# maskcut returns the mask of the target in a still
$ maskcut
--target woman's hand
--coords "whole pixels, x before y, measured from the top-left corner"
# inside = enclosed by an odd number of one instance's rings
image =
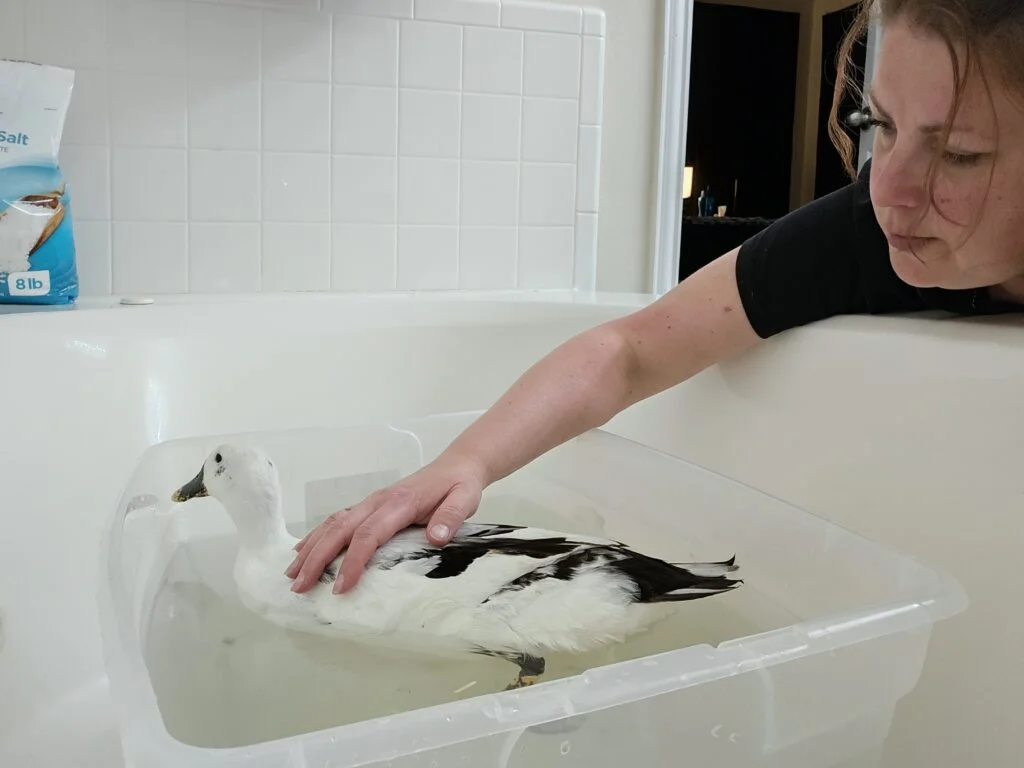
[[[485,483],[483,470],[475,462],[460,458],[447,458],[443,456],[388,488],[377,491],[355,506],[331,515],[296,545],[297,556],[285,574],[294,580],[293,592],[305,592],[316,584],[325,567],[349,546],[333,589],[335,594],[347,592],[357,583],[370,559],[378,548],[398,532],[411,525],[427,523],[427,539],[438,547],[446,544],[461,524],[477,510]]]

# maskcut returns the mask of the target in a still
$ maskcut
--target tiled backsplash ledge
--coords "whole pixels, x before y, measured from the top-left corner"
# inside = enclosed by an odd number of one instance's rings
[[[4,0],[0,7],[0,54],[76,68],[77,75],[61,156],[72,189],[83,294],[480,288],[590,288],[595,282],[605,21],[602,13],[569,5],[490,0],[348,0],[279,0]]]

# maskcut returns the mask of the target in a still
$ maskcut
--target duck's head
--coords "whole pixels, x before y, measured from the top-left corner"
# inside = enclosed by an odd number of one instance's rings
[[[258,449],[230,444],[221,444],[211,451],[196,476],[172,493],[172,500],[178,503],[209,496],[221,502],[242,534],[252,531],[265,531],[279,521],[281,489],[279,475],[272,461]]]

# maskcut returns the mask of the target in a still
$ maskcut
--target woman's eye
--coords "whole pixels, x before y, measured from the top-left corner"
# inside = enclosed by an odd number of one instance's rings
[[[858,129],[863,132],[867,132],[873,128],[878,128],[883,132],[887,133],[893,130],[891,123],[876,117],[871,107],[866,105],[860,109],[850,114],[846,119],[847,125],[854,129]]]
[[[876,118],[871,118],[864,126],[864,131],[875,128],[884,133],[889,134],[895,131],[894,127],[886,121]]]
[[[977,163],[982,156],[978,153],[969,153],[957,152],[950,150],[943,152],[943,158],[948,162],[954,165],[972,165]]]

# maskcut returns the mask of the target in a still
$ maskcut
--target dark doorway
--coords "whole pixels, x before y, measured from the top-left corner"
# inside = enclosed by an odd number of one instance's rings
[[[837,59],[842,39],[856,18],[858,8],[856,4],[823,16],[822,43],[822,73],[818,115],[818,132],[816,156],[815,197],[821,197],[848,184],[851,180],[843,166],[842,158],[828,134],[828,123],[837,75]],[[847,73],[858,89],[863,87],[866,61],[866,45],[863,37],[854,47],[852,54],[854,67],[848,67]],[[839,110],[840,119],[861,106],[855,98],[855,91],[847,89]],[[843,127],[846,133],[856,145],[860,138],[859,132]]]
[[[776,218],[789,212],[796,79],[800,21],[798,13],[696,1],[694,7],[686,152],[686,164],[694,167],[693,198],[709,186],[718,205],[727,205],[727,216]],[[695,200],[690,200],[686,210],[696,210]]]

